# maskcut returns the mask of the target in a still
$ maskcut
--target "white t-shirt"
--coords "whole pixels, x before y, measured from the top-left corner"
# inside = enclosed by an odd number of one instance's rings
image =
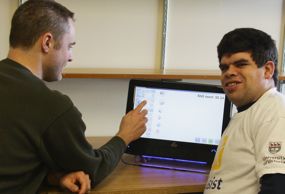
[[[259,179],[265,174],[280,173],[285,174],[285,96],[280,93],[274,88],[269,90],[256,102],[252,106],[246,110],[235,114],[224,132],[218,148],[204,193],[205,194],[257,194],[260,189]]]

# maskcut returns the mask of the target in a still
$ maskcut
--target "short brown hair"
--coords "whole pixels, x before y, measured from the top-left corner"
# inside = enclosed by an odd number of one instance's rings
[[[48,0],[30,0],[19,6],[17,10],[16,10],[12,19],[10,35],[9,39],[10,43],[10,47],[14,48],[18,47],[29,48],[33,46],[38,39],[43,33],[50,32],[52,33],[56,42],[58,42],[62,36],[69,28],[68,21],[70,19],[74,20],[74,13],[62,5],[54,1]]]

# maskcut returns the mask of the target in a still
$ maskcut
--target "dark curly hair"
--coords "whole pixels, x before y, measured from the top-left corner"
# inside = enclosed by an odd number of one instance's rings
[[[278,72],[277,68],[278,60],[278,54],[275,42],[271,37],[271,36],[260,30],[252,28],[239,28],[225,34],[217,47],[219,63],[224,55],[230,55],[239,52],[247,52],[251,53],[252,60],[254,60],[258,67],[262,67],[267,61],[272,61],[275,65],[275,70],[273,76],[274,83],[277,85],[278,79]]]

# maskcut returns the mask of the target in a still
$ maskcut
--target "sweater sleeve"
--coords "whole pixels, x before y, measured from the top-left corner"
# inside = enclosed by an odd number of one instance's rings
[[[49,169],[54,171],[69,172],[81,170],[89,174],[91,181],[93,187],[106,177],[115,168],[126,148],[124,141],[120,138],[116,136],[100,148],[95,150],[91,146],[86,139],[84,132],[86,127],[81,117],[81,114],[74,106],[64,113],[52,123],[44,133],[42,138],[46,151],[54,164],[48,166],[56,166],[57,169]]]
[[[259,194],[284,194],[285,192],[284,181],[285,183],[285,174],[281,174],[275,173],[277,174],[266,174],[262,176],[260,182],[261,186]]]

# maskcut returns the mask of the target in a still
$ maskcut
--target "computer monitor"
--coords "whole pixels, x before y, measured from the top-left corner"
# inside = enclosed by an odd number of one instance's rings
[[[147,101],[146,109],[148,110],[148,119],[146,132],[137,140],[129,144],[126,150],[126,153],[148,157],[193,161],[206,163],[210,165],[212,162],[223,131],[229,122],[230,114],[231,104],[224,93],[221,87],[213,85],[196,84],[178,81],[161,81],[139,80],[130,80],[128,93],[127,106],[127,112],[135,108],[143,100]]]

